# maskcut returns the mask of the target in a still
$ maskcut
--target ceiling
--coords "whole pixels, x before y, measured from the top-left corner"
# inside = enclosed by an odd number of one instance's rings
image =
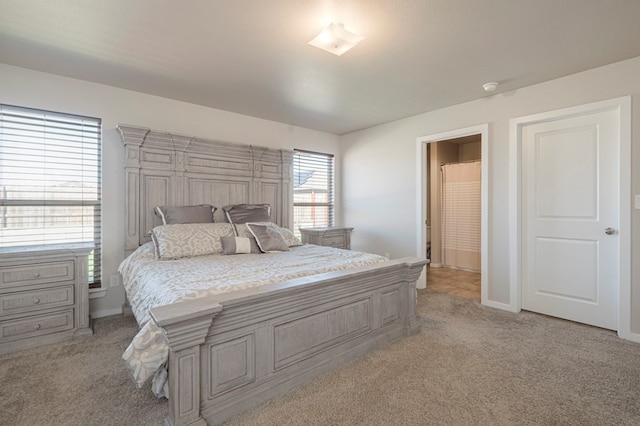
[[[0,62],[7,64],[86,80],[327,132],[339,135],[428,111],[484,97],[482,84],[493,80],[500,83],[497,94],[640,55],[640,1],[636,0],[303,0],[93,0],[0,0]],[[306,44],[330,21],[343,23],[345,27],[367,38],[341,58]]]

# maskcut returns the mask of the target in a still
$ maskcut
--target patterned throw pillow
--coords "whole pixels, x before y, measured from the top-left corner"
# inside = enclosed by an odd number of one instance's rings
[[[233,226],[227,223],[199,223],[197,224],[183,224],[165,225],[154,227],[151,233],[155,245],[156,253],[156,258],[163,260],[176,259],[187,257],[192,257],[219,253],[223,253],[221,238],[227,236],[235,236]]]

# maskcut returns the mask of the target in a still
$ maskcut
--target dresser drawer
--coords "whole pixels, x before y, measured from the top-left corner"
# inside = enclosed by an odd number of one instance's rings
[[[43,284],[48,284],[74,280],[74,275],[75,265],[73,260],[62,261],[43,263],[26,264],[2,268],[0,272],[0,288],[7,288]]]
[[[0,322],[0,342],[3,342],[37,336],[74,329],[73,309],[67,310],[48,314],[38,315],[20,319]]]
[[[27,291],[0,295],[0,316],[16,314],[35,311],[44,309],[70,305],[74,305],[74,285],[33,291]]]

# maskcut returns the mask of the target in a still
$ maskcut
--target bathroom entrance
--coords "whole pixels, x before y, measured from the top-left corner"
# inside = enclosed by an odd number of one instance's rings
[[[486,140],[486,125],[419,139],[421,151],[421,206],[423,211],[421,224],[424,228],[421,241],[424,245],[421,249],[430,262],[427,269],[427,285],[429,289],[481,301],[486,261],[485,256],[486,239],[483,227],[486,221],[485,208],[486,207],[483,178],[486,172],[483,156]]]

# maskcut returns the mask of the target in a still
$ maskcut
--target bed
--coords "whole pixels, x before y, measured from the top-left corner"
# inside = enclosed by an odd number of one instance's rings
[[[142,328],[154,328],[158,345],[165,346],[167,373],[163,388],[169,400],[169,414],[165,421],[166,425],[196,425],[217,424],[247,409],[294,388],[314,377],[396,339],[419,331],[415,311],[416,281],[427,261],[415,258],[388,260],[376,255],[298,244],[285,232],[292,227],[292,152],[238,144],[232,144],[153,131],[135,126],[120,125],[118,129],[124,142],[126,154],[126,175],[125,250],[135,262],[125,261],[121,268],[132,308]],[[153,209],[158,206],[196,206],[200,205],[223,206],[248,205],[268,205],[269,220],[256,222],[248,231],[281,230],[288,247],[263,253],[225,255],[219,251],[193,256],[175,256],[170,260],[157,260],[162,241],[149,242],[165,229],[174,232],[181,225],[165,225]],[[229,223],[222,208],[213,211],[213,224],[184,224],[184,228],[201,227],[221,238],[238,236],[240,231]],[[235,280],[218,281],[218,287],[213,289],[201,284],[203,275],[221,277],[219,270],[200,272],[198,264],[213,264],[231,273]],[[167,282],[170,296],[141,296],[134,288],[146,279],[150,283]],[[161,267],[155,278],[150,276],[149,268],[160,262]],[[284,266],[299,264],[301,268],[289,270]],[[188,276],[180,270],[193,272],[195,276]],[[269,270],[277,274],[260,275]]]

